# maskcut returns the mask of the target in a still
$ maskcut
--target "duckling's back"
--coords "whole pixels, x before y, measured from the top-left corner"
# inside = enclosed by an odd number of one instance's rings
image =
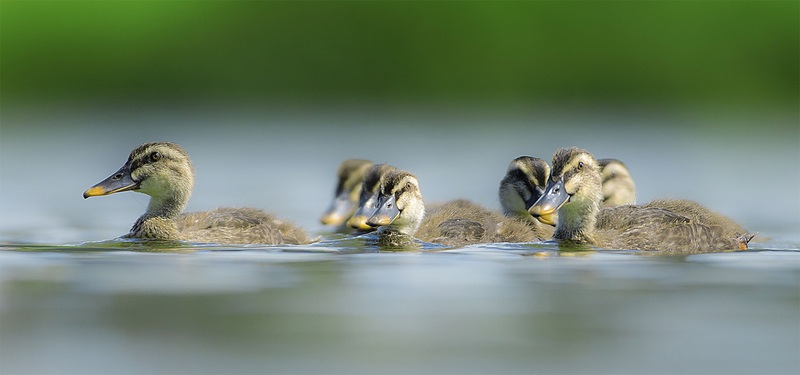
[[[224,244],[306,244],[310,242],[304,230],[290,222],[278,219],[273,215],[258,209],[246,207],[241,208],[221,207],[210,211],[183,213],[177,220],[176,224],[181,240],[200,242],[208,242]]]
[[[508,242],[529,242],[539,240],[529,226],[521,219],[506,217],[497,212],[492,211],[466,200],[456,200],[444,204],[429,212],[416,233],[416,237],[424,241],[438,243],[449,246],[462,246],[479,243]]]
[[[629,205],[603,209],[598,214],[596,239],[599,246],[618,249],[637,249],[647,251],[664,251],[697,252],[735,250],[740,248],[739,236],[747,233],[744,228],[723,215],[712,211],[693,201],[674,199],[657,199],[643,206]]]
[[[736,250],[740,246],[735,236],[726,236],[722,227],[705,225],[678,213],[664,209],[650,207],[637,210],[626,218],[625,229],[615,238],[611,242],[613,248],[626,249],[634,248],[646,251],[679,252],[698,252]]]
[[[747,233],[744,227],[727,217],[711,210],[694,201],[682,199],[672,199],[663,198],[653,200],[642,207],[650,207],[666,209],[683,215],[696,222],[710,226],[717,226],[722,228],[723,233],[730,236]]]

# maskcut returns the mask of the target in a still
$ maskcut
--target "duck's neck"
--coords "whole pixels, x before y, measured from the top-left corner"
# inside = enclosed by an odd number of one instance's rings
[[[516,217],[532,223],[538,221],[529,213],[525,206],[525,202],[523,201],[521,196],[516,194],[504,196],[502,190],[501,192],[500,201],[503,214],[510,217]]]
[[[558,211],[558,222],[553,237],[555,239],[573,241],[579,243],[595,244],[594,232],[597,214],[599,209],[597,200],[575,195],[571,198],[569,202],[564,204]]]
[[[501,183],[499,194],[499,198],[503,214],[508,217],[518,218],[526,223],[533,229],[535,234],[540,237],[544,234],[541,222],[528,212],[525,200],[530,199],[531,195],[531,188],[522,185],[518,183],[516,184],[505,179]]]
[[[421,224],[425,214],[424,204],[422,204],[406,207],[401,213],[399,217],[394,220],[391,224],[379,227],[377,232],[381,234],[385,233],[400,234],[409,236],[413,236],[417,231]]]
[[[413,236],[416,232],[420,226],[422,220],[402,220],[402,218],[398,218],[391,224],[382,226],[378,228],[378,234],[400,234],[409,236]]]
[[[137,238],[168,239],[178,239],[178,233],[175,223],[176,219],[183,211],[188,203],[191,193],[185,193],[178,191],[173,191],[163,195],[152,195],[147,211],[138,219],[132,228],[129,236]]]
[[[156,195],[152,196],[145,214],[154,217],[159,217],[175,219],[181,214],[187,205],[191,193],[185,193],[178,191],[174,191],[167,194],[158,196]]]

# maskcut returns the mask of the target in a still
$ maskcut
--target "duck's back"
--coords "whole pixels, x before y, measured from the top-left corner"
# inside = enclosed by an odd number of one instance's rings
[[[723,232],[727,235],[734,236],[747,233],[746,229],[742,226],[729,218],[719,213],[713,211],[696,202],[683,199],[674,199],[660,198],[647,203],[642,207],[649,207],[660,208],[684,215],[694,221],[705,225],[721,227]]]
[[[629,205],[603,209],[598,212],[596,228],[596,240],[600,247],[615,249],[637,249],[645,251],[690,252],[719,251],[739,249],[739,241],[736,236],[746,234],[742,228],[726,217],[709,210],[694,202],[679,200],[657,200],[642,206]]]
[[[305,244],[311,242],[304,231],[290,222],[278,219],[262,210],[247,207],[241,208],[221,207],[210,211],[185,213],[179,216],[176,222],[177,229],[182,240],[226,244]]]
[[[424,241],[439,243],[449,246],[461,246],[479,243],[506,242],[529,242],[539,240],[527,224],[519,219],[507,217],[466,200],[456,200],[441,205],[434,209],[429,211],[416,233],[416,237]]]

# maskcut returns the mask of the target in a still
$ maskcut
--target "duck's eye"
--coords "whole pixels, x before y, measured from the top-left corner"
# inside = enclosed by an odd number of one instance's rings
[[[161,159],[162,155],[158,152],[153,152],[150,156],[151,161],[155,162]]]
[[[583,162],[579,162],[578,164],[578,168],[579,170],[583,168],[584,163]]]

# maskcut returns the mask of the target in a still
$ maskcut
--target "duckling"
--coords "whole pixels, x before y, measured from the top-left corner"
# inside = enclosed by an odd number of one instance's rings
[[[341,163],[337,171],[338,180],[333,202],[328,210],[319,219],[322,224],[340,226],[345,229],[344,225],[355,211],[360,197],[362,186],[362,180],[365,174],[373,164],[371,161],[359,159],[348,159]]]
[[[616,159],[607,158],[597,160],[599,166],[602,179],[602,188],[603,196],[602,207],[611,207],[615,206],[635,204],[636,193],[636,189],[634,181],[624,163]]]
[[[348,226],[363,232],[375,230],[372,226],[367,225],[367,221],[377,208],[378,194],[381,178],[387,173],[398,169],[387,164],[374,164],[364,176],[361,189],[358,208],[348,222]]]
[[[746,235],[743,231],[731,236],[733,228],[727,228],[724,224],[731,223],[730,219],[720,219],[720,215],[690,201],[655,201],[643,206],[630,205],[599,209],[602,198],[602,180],[598,163],[588,151],[572,147],[559,149],[553,157],[551,174],[542,197],[531,207],[530,212],[535,216],[544,217],[558,210],[559,217],[553,238],[563,243],[586,244],[611,249],[635,249],[647,251],[697,252],[747,249],[747,244],[755,234]]]
[[[138,146],[131,152],[127,161],[117,172],[84,192],[84,198],[107,195],[125,191],[136,191],[149,195],[151,198],[146,212],[136,221],[131,230],[124,238],[130,238],[208,242],[224,244],[277,244],[281,243],[298,244],[305,244],[310,242],[305,232],[291,223],[277,219],[272,215],[253,208],[235,208],[223,207],[207,212],[193,212],[180,214],[185,208],[192,193],[194,180],[194,170],[188,155],[179,145],[171,142],[150,142]]]
[[[499,193],[499,198],[504,216],[519,218],[526,222],[532,229],[537,237],[548,239],[552,238],[553,226],[543,224],[529,213],[528,209],[535,203],[542,194],[550,173],[550,168],[544,160],[528,156],[520,156],[512,161],[507,168],[507,172],[500,184]],[[557,219],[557,212],[547,219],[554,223]]]
[[[538,158],[522,156],[513,160],[508,167],[507,174],[500,183],[499,199],[505,215],[527,220],[541,238],[550,238],[552,234],[550,227],[538,227],[537,223],[542,222],[531,215],[528,210],[541,195],[550,173],[550,169],[546,162]],[[635,184],[627,169],[622,162],[616,159],[601,159],[597,161],[601,168],[602,186],[604,197],[601,207],[611,207],[620,205],[633,204],[635,200]],[[557,211],[548,217],[539,219],[552,223],[551,227],[557,223]]]
[[[476,243],[499,242],[531,242],[537,239],[530,227],[520,219],[506,217],[465,200],[459,200],[446,203],[426,217],[424,204],[417,177],[406,171],[393,170],[386,173],[381,181],[377,211],[366,221],[369,226],[378,227],[378,232],[381,237],[398,235],[413,236],[427,242],[439,243],[448,246],[462,246]]]

